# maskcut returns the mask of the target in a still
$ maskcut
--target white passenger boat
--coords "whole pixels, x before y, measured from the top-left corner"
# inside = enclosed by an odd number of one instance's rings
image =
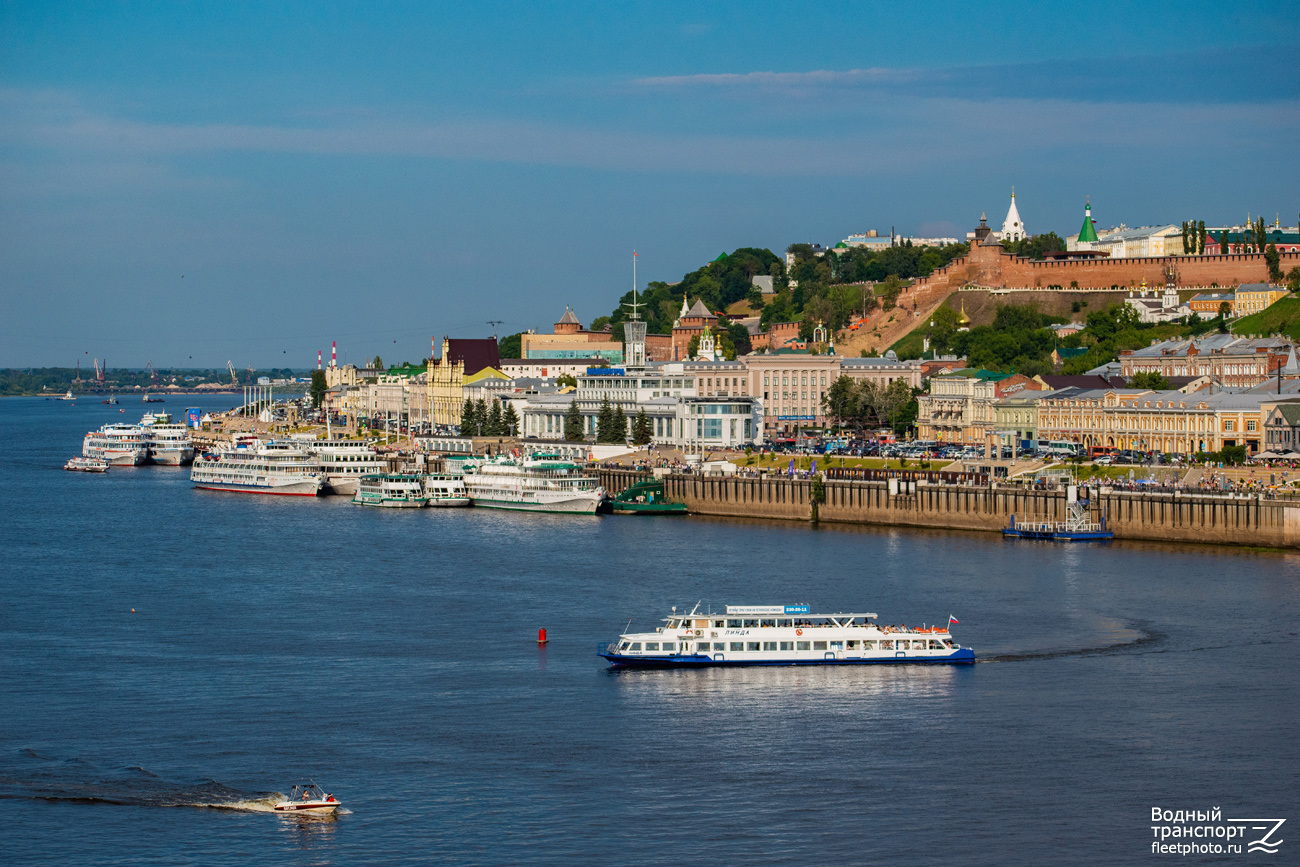
[[[727,606],[724,614],[700,613],[698,604],[689,614],[678,614],[675,609],[654,632],[621,634],[615,642],[600,645],[598,653],[616,667],[675,667],[910,663],[974,663],[974,651],[954,643],[948,629],[954,618],[946,625],[922,628],[878,624],[875,613],[812,614],[808,605],[748,606]]]
[[[83,441],[83,456],[106,459],[112,466],[139,466],[148,460],[148,443],[142,428],[138,425],[120,424],[109,424],[86,434]]]
[[[360,477],[357,492],[353,499],[353,503],[361,505],[395,508],[417,508],[425,506],[428,499],[421,476],[416,474],[380,473]]]
[[[274,441],[234,448],[226,451],[203,454],[195,459],[191,472],[191,479],[197,489],[283,495],[317,496],[324,484],[319,462],[304,450],[293,444]]]
[[[469,506],[471,502],[467,492],[463,476],[444,473],[424,474],[423,479],[425,493],[428,498],[428,505],[432,507],[462,507]]]
[[[584,474],[577,464],[554,455],[538,454],[523,460],[507,456],[494,458],[473,469],[466,468],[464,478],[467,492],[475,507],[563,513],[593,514],[604,498],[604,489],[599,486],[597,480]]]
[[[178,466],[190,464],[194,460],[195,450],[189,429],[185,425],[173,423],[171,414],[166,413],[145,413],[141,422],[148,445],[151,460],[156,464]]]
[[[342,805],[334,795],[326,793],[313,781],[293,786],[287,800],[274,804],[273,811],[281,813],[296,813],[312,815],[334,814]]]
[[[109,466],[108,461],[102,458],[94,457],[73,457],[66,462],[63,469],[73,471],[100,473],[107,472]]]
[[[387,470],[386,462],[379,456],[371,443],[358,440],[341,440],[332,439],[309,442],[305,447],[320,461],[327,492],[350,496],[357,494],[360,478],[365,475],[383,473]]]

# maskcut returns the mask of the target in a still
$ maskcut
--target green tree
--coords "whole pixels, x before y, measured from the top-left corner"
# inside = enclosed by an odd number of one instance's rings
[[[1141,371],[1134,374],[1129,381],[1129,387],[1137,389],[1167,390],[1171,388],[1170,381],[1157,371]]]
[[[498,349],[499,357],[503,359],[522,358],[522,333],[517,333],[500,338],[498,345]]]
[[[653,430],[650,418],[644,408],[640,408],[634,420],[633,425],[632,441],[636,445],[646,445],[651,442],[653,435]]]
[[[575,398],[570,404],[564,416],[564,440],[569,441],[581,441],[585,439],[584,419]]]
[[[1268,276],[1269,282],[1276,284],[1281,283],[1283,275],[1280,266],[1280,254],[1275,245],[1270,243],[1266,248],[1264,255],[1268,270]]]
[[[1287,287],[1292,293],[1300,292],[1300,266],[1295,266],[1286,275],[1287,283]]]
[[[628,419],[620,403],[616,405],[613,417],[613,421],[610,441],[616,443],[626,443],[628,435]]]
[[[378,354],[373,359],[371,365],[372,369],[383,369],[384,365],[382,359]]]
[[[748,328],[742,324],[734,322],[727,324],[727,335],[733,348],[733,358],[739,355],[746,355],[752,352],[751,340]]]
[[[902,290],[902,282],[897,274],[890,274],[886,279],[878,291],[882,301],[882,309],[887,311],[893,309]]]
[[[1181,225],[1181,237],[1184,256],[1190,253],[1190,247],[1189,224],[1187,221],[1183,221]]]
[[[475,436],[479,435],[479,420],[476,406],[473,400],[466,398],[462,407],[462,411],[460,425],[460,432],[462,436]]]
[[[566,387],[573,388],[577,388],[578,383],[574,376],[566,373],[561,375],[556,378],[556,388],[562,388]]]
[[[326,377],[324,370],[313,370],[311,376],[310,394],[313,408],[318,408],[322,405],[327,389]]]
[[[1204,254],[1207,235],[1205,222],[1202,220],[1197,223],[1197,250],[1198,254]]]
[[[607,443],[611,441],[614,422],[614,413],[613,408],[609,401],[608,397],[603,397],[596,419],[596,441],[600,443]]]
[[[962,327],[960,314],[948,306],[941,306],[931,318],[930,337],[932,346],[937,352],[946,353],[951,350],[960,328]]]
[[[489,436],[500,436],[504,435],[505,431],[503,422],[502,409],[500,400],[493,399],[487,414],[487,420],[484,433]]]
[[[519,416],[513,405],[513,401],[505,402],[504,409],[502,413],[503,434],[510,436],[517,436],[519,428]]]
[[[825,411],[837,424],[844,425],[854,421],[860,421],[861,395],[856,381],[850,377],[841,375],[832,382],[822,399],[822,405]]]
[[[486,400],[481,398],[475,404],[475,416],[478,428],[478,434],[481,436],[489,436],[494,435],[489,428],[489,413]]]

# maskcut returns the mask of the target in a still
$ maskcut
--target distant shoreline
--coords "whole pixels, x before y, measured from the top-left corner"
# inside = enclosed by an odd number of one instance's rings
[[[140,398],[145,394],[160,398],[189,396],[222,395],[239,395],[243,393],[241,388],[234,389],[191,391],[173,391],[147,392],[130,390],[74,393],[74,400],[87,399],[102,399],[110,396],[120,398]],[[29,392],[20,394],[0,395],[4,397],[42,397],[52,399],[63,399],[64,393],[47,392]],[[286,387],[278,387],[286,390],[276,392],[277,396],[285,394],[307,394],[307,389],[290,389]],[[139,399],[140,404],[146,402]]]

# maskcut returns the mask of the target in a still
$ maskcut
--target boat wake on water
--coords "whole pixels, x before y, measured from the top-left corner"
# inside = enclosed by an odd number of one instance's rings
[[[6,762],[7,767],[0,767],[0,799],[47,801],[124,806],[182,807],[252,813],[273,813],[275,805],[286,797],[280,792],[252,792],[227,786],[213,779],[191,784],[169,781],[137,765],[107,770],[79,758],[63,759],[51,758],[31,749],[20,750],[18,762]]]
[[[1151,627],[1145,622],[1129,622],[1129,628],[1137,633],[1136,637],[1128,640],[1106,644],[1078,648],[1058,649],[993,654],[977,657],[976,664],[991,663],[998,663],[1109,655],[1155,650],[1168,639],[1164,633]]]

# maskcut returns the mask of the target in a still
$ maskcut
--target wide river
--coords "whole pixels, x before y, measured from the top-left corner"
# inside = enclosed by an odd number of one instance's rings
[[[467,510],[363,510],[342,498],[298,499],[194,491],[185,468],[117,468],[102,476],[59,471],[87,430],[109,421],[138,420],[144,405],[0,399],[0,862],[7,864],[462,864],[809,865],[1122,864],[1154,861],[1295,863],[1300,846],[1296,785],[1300,759],[1300,553],[1132,543],[1077,547],[1008,541],[994,535],[682,518],[564,517]],[[784,668],[614,673],[595,653],[597,643],[701,600],[704,606],[808,602],[815,611],[874,611],[887,623],[941,623],[955,614],[954,638],[981,656],[976,666]],[[1221,810],[1224,817],[1287,817],[1278,855],[1153,856],[1151,808]],[[348,810],[334,821],[295,820],[265,812],[271,798],[307,776],[339,795]],[[172,398],[160,408],[229,407],[233,398]]]

